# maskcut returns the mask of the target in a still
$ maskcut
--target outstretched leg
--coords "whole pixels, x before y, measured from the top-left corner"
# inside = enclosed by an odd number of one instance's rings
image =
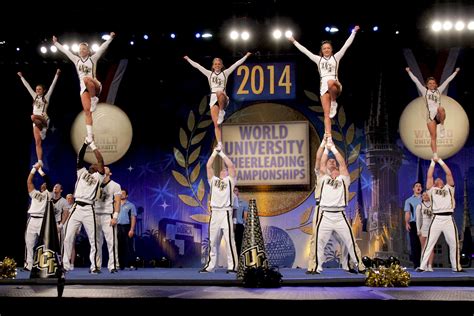
[[[92,142],[93,138],[93,133],[92,128],[93,122],[91,108],[91,101],[90,94],[87,90],[81,95],[81,99],[85,116],[85,121],[87,133],[87,138],[89,142]]]
[[[33,123],[33,133],[35,141],[35,147],[38,161],[42,167],[43,163],[42,159],[43,157],[42,142],[46,134],[42,133],[43,129],[47,128],[47,124],[45,120],[40,116],[36,115],[31,115],[31,119]]]
[[[42,159],[43,155],[42,145],[41,132],[38,126],[33,126],[33,133],[35,141],[35,146],[38,162],[40,162],[41,165],[43,165]]]
[[[218,143],[218,150],[221,150],[222,148],[222,143],[221,128],[219,124],[218,123],[218,119],[220,108],[217,104],[216,104],[211,107],[211,117],[214,124],[215,136]]]
[[[436,142],[437,138],[437,133],[436,129],[437,125],[435,121],[433,120],[428,123],[427,124],[428,129],[430,134],[431,142],[431,147],[433,154],[433,158],[437,158],[438,157],[437,152],[437,146]]]
[[[324,125],[325,135],[323,136],[327,137],[327,141],[332,143],[331,132],[331,126],[330,109],[331,105],[330,96],[328,92],[327,92],[321,96],[321,101],[324,113]]]

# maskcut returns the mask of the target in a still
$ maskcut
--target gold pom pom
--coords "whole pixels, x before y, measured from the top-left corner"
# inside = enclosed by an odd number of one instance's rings
[[[373,269],[369,268],[366,274],[365,285],[373,287],[406,287],[409,285],[411,276],[406,270],[407,269],[397,264],[393,264],[388,268],[381,266],[378,268]]]
[[[17,272],[16,264],[15,260],[7,257],[2,261],[0,261],[0,279],[12,279],[16,278]]]

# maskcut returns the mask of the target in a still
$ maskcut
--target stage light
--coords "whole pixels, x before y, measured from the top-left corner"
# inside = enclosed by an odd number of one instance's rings
[[[95,44],[92,44],[91,48],[93,52],[95,52],[99,49],[99,45],[97,43],[93,43]]]
[[[339,31],[340,30],[336,27],[331,27],[329,31],[331,33],[335,33]]]
[[[56,53],[57,51],[57,47],[53,45],[50,46],[50,50],[52,53]]]
[[[199,39],[201,36],[201,34],[200,33],[196,33],[195,36],[195,37]]]
[[[286,32],[285,30],[285,37],[288,38],[292,37],[293,35],[292,31],[291,30],[287,30]]]
[[[376,32],[380,29],[379,28],[378,26],[374,26],[373,29],[374,32]]]
[[[76,43],[75,42],[72,46],[71,51],[72,49],[72,51],[77,53],[79,50],[79,45]]]
[[[134,45],[134,41],[130,41],[129,43],[132,47]]]
[[[249,32],[245,31],[244,30],[241,34],[241,38],[242,40],[246,41],[248,40],[250,36]]]
[[[104,34],[103,36],[102,34],[102,39],[105,40],[105,41],[110,39],[110,35],[108,34]]]
[[[397,35],[400,33],[397,29],[395,32],[396,36]]]
[[[65,50],[69,50],[70,49],[69,45],[66,44],[64,45],[63,46]]]
[[[239,34],[236,30],[232,30],[230,33],[230,35],[229,35],[232,40],[237,40],[239,36]]]
[[[281,30],[277,29],[275,30],[274,30],[272,34],[274,38],[278,40],[279,39],[282,37],[282,33]]]
[[[40,53],[46,54],[47,50],[45,46],[41,46],[40,51],[42,52]]]
[[[451,21],[445,21],[443,24],[443,30],[448,31],[450,31],[452,29],[453,25]]]
[[[468,30],[473,31],[474,31],[474,21],[470,21],[467,26]]]
[[[466,24],[462,21],[457,21],[455,24],[455,30],[460,31],[462,31],[464,29],[465,25]]]
[[[324,28],[326,29],[325,30],[326,32],[330,32],[330,27],[328,26]]]
[[[441,31],[442,27],[442,25],[440,21],[435,21],[434,24],[433,22],[431,27],[434,32],[438,32]]]
[[[175,39],[176,38],[176,34],[175,33],[171,33],[170,36],[170,38]]]
[[[214,36],[210,33],[204,33],[203,35],[202,33],[202,38],[211,38]]]
[[[149,38],[150,37],[146,34],[143,35],[144,40],[148,40]]]
[[[17,46],[16,51],[19,52],[20,50],[19,46],[18,48]]]

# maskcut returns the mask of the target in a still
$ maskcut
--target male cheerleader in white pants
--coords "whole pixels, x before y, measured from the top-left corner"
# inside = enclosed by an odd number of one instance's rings
[[[315,159],[315,168],[314,168],[316,179],[315,197],[316,201],[315,210],[314,208],[312,223],[312,234],[310,238],[310,252],[308,260],[308,266],[306,274],[313,274],[316,268],[316,242],[315,244],[316,236],[316,230],[317,224],[320,218],[320,209],[319,205],[320,199],[318,181],[320,174],[319,172],[320,168],[321,159],[326,145],[326,137],[321,142],[320,146],[317,151]],[[327,163],[327,166],[326,170],[331,171],[336,165],[334,159],[330,159]]]
[[[217,259],[217,250],[220,244],[221,236],[223,235],[226,243],[227,263],[227,273],[237,273],[237,268],[238,260],[233,228],[233,221],[232,217],[233,213],[233,192],[236,182],[236,174],[235,167],[231,160],[224,154],[222,150],[218,151],[215,148],[207,163],[207,174],[210,187],[210,207],[211,217],[209,225],[209,246],[210,248],[209,257],[205,266],[198,272],[202,273],[213,272],[215,268]],[[216,178],[213,168],[213,162],[218,154],[223,160],[227,169],[224,167],[220,172],[220,176]],[[222,229],[222,235],[220,233]]]
[[[429,258],[440,235],[442,232],[449,247],[451,267],[453,272],[465,272],[460,265],[460,252],[457,227],[453,215],[455,206],[454,187],[454,181],[452,173],[450,169],[442,159],[438,158],[432,160],[427,173],[426,189],[431,199],[431,203],[433,218],[428,232],[428,236],[422,254],[420,267],[416,271],[423,272],[427,270]],[[437,162],[446,173],[446,180],[447,184],[440,178],[433,180],[434,169]]]
[[[28,175],[27,184],[28,192],[31,198],[31,204],[28,213],[29,216],[27,224],[27,228],[25,234],[25,256],[24,271],[31,271],[33,265],[34,255],[34,247],[39,237],[42,225],[44,214],[47,208],[47,204],[51,197],[52,188],[51,183],[47,175],[42,171],[40,163],[37,162],[33,167]],[[41,185],[40,190],[36,190],[33,181],[34,176],[37,171],[43,178],[45,182]]]
[[[90,245],[90,273],[96,274],[100,273],[100,266],[97,254],[97,249],[99,242],[94,207],[94,202],[97,196],[98,190],[104,179],[104,161],[102,156],[94,142],[89,143],[86,141],[80,150],[77,160],[77,179],[75,187],[75,202],[73,206],[70,210],[70,215],[65,225],[65,238],[63,248],[63,266],[66,271],[73,270],[70,262],[71,254],[77,231],[82,223],[87,233]],[[91,165],[88,170],[84,166],[84,155],[88,146],[90,146],[96,157],[97,163]]]
[[[344,212],[348,202],[348,188],[350,184],[350,176],[343,157],[337,150],[333,142],[329,140],[322,155],[318,183],[318,189],[320,193],[320,219],[316,226],[316,267],[312,274],[318,274],[323,271],[324,255],[324,249],[331,235],[334,231],[338,234],[344,246],[348,249],[350,260],[357,270],[359,260],[355,251],[355,242],[350,225],[346,217]],[[328,160],[328,148],[332,151],[339,165],[328,174],[327,164]]]
[[[110,273],[114,273],[118,272],[119,265],[118,252],[117,232],[116,228],[117,220],[120,211],[121,199],[121,186],[110,178],[112,174],[109,167],[104,167],[105,171],[105,177],[103,182],[100,187],[100,193],[98,198],[95,202],[95,208],[96,220],[99,227],[98,237],[99,243],[97,251],[99,267],[101,267],[102,261],[102,247],[104,236],[106,241],[108,250],[108,269]]]

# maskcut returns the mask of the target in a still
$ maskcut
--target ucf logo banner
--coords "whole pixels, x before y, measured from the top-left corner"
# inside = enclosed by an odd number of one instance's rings
[[[54,212],[54,208],[51,200],[48,200],[38,241],[35,247],[34,261],[30,276],[30,279],[41,278],[58,278],[58,296],[62,296],[62,292],[64,288],[64,277],[59,238]]]

